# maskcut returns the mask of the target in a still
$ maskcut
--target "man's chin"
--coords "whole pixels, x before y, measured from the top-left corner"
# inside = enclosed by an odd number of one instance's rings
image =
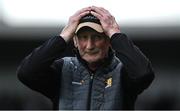
[[[99,62],[100,61],[102,60],[99,58],[84,58],[86,62],[90,63],[90,64]]]

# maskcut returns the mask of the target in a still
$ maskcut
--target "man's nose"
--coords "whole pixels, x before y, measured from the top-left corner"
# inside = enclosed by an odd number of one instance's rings
[[[90,36],[87,41],[87,49],[90,50],[94,48],[95,47],[94,42],[94,41]]]

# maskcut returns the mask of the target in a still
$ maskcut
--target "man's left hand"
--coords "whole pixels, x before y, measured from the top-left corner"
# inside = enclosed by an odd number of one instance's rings
[[[100,21],[103,29],[106,35],[110,37],[111,38],[113,34],[118,33],[120,33],[120,29],[119,26],[116,21],[114,17],[114,16],[111,15],[110,12],[105,9],[101,7],[92,6],[91,9],[91,11],[92,9],[91,14],[97,17]]]

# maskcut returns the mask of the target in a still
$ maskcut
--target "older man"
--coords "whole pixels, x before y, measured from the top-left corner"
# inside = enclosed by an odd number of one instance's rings
[[[61,35],[49,39],[49,40],[35,50],[23,60],[17,71],[19,79],[25,84],[32,89],[40,92],[52,100],[55,109],[66,109],[70,110],[74,109],[79,110],[79,109],[88,110],[99,110],[130,109],[134,109],[134,105],[138,95],[149,86],[153,79],[154,75],[150,62],[125,34],[121,33],[120,29],[114,17],[104,8],[92,6],[84,8],[78,11],[72,16],[71,16],[67,25],[60,34]],[[73,39],[75,48],[75,57],[62,57],[68,45],[68,44]]]

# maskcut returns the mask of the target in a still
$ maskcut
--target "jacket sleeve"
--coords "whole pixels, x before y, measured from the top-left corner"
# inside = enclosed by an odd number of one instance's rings
[[[67,45],[65,41],[60,36],[56,36],[56,37],[50,39],[40,46],[32,51],[21,63],[17,70],[17,75],[20,81],[26,85],[30,88],[39,92],[52,99],[56,92],[55,89],[57,90],[58,78],[58,73],[60,69],[57,70],[57,65],[56,63],[53,63],[57,58],[62,57]],[[58,68],[60,67],[62,66],[58,66]],[[58,65],[62,65],[60,64],[58,64]]]
[[[125,34],[121,33],[116,33],[111,37],[111,41],[112,47],[115,51],[116,56],[122,61],[124,67],[123,70],[123,83],[125,87],[125,91],[126,89],[129,93],[130,92],[138,94],[140,93],[149,86],[154,78],[154,73],[150,62],[145,56],[139,49],[138,47],[133,44],[133,43]]]

